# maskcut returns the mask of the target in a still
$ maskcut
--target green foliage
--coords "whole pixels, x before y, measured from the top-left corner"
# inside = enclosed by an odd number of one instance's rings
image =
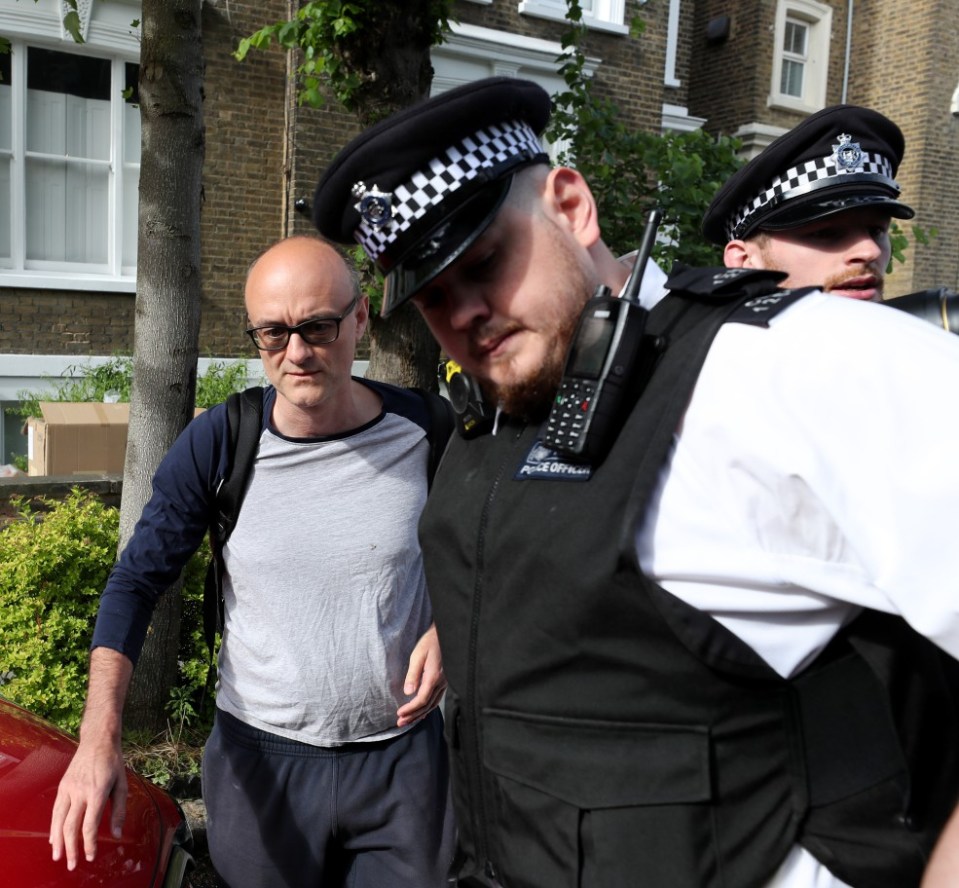
[[[64,28],[71,36],[75,43],[80,44],[85,42],[80,32],[81,24],[77,10],[73,9],[63,17],[63,22]],[[76,0],[66,0],[66,2],[75,6]]]
[[[182,686],[172,688],[167,708],[170,719],[165,730],[157,737],[138,737],[133,734],[125,737],[124,752],[127,763],[143,776],[173,792],[180,793],[177,784],[184,785],[199,780],[204,742],[212,725],[212,712],[205,724],[201,724],[195,706],[195,695],[192,689]]]
[[[906,259],[906,251],[911,243],[908,235],[899,225],[896,219],[892,219],[889,234],[891,250],[890,259],[886,269],[887,275],[895,270],[895,263],[904,263]],[[915,224],[911,227],[913,238],[918,245],[928,246],[939,233],[938,228],[934,227],[927,229]]]
[[[658,134],[629,129],[614,101],[598,96],[585,70],[586,57],[581,44],[585,34],[578,0],[569,0],[568,18],[572,26],[562,40],[568,54],[562,58],[560,70],[568,88],[553,99],[556,109],[546,134],[548,139],[560,148],[558,162],[577,168],[586,178],[598,202],[604,240],[616,253],[627,253],[636,247],[650,211],[658,206],[664,214],[653,256],[667,270],[676,259],[694,265],[722,265],[719,249],[703,240],[700,228],[704,211],[723,182],[742,164],[736,155],[740,142],[727,136],[714,137],[702,131]],[[642,33],[643,22],[633,21],[631,33]]]
[[[382,304],[385,280],[384,276],[368,256],[362,246],[358,245],[352,247],[344,247],[344,251],[359,272],[361,290],[370,299],[371,315],[378,316]]]
[[[98,365],[85,364],[68,367],[67,374],[72,378],[55,381],[53,393],[21,392],[17,393],[22,405],[17,411],[24,417],[40,416],[39,401],[68,402],[102,402],[106,400],[129,401],[132,387],[133,361],[131,357],[120,356]],[[247,366],[245,360],[229,364],[213,361],[204,373],[198,377],[195,400],[196,406],[207,408],[223,401],[233,392],[242,390],[246,386]]]
[[[300,50],[302,55],[296,74],[298,81],[298,102],[318,108],[324,104],[323,89],[327,84],[342,107],[352,112],[357,111],[356,96],[362,84],[362,78],[346,47],[350,40],[362,39],[362,31],[370,29],[382,5],[381,0],[318,0],[302,4],[292,20],[269,24],[248,37],[242,39],[234,55],[241,62],[252,49],[262,50],[274,43],[287,50]],[[430,0],[425,10],[415,13],[430,23],[430,44],[439,43],[448,27],[448,17],[452,7],[452,0]]]
[[[21,499],[16,502],[19,518],[0,529],[0,633],[5,641],[0,646],[0,682],[7,697],[73,732],[79,725],[86,688],[88,653],[99,598],[116,557],[119,531],[119,512],[88,493],[75,488],[64,500],[41,499],[37,509]],[[201,627],[203,581],[209,550],[206,542],[184,570],[184,611],[179,658],[180,681],[174,690],[175,716],[181,723],[209,721],[212,716],[212,697],[204,694],[209,658]]]
[[[203,595],[206,573],[211,554],[208,538],[204,540],[200,547],[184,568],[183,575],[181,626],[178,659],[179,683],[172,689],[168,710],[171,717],[181,728],[209,728],[212,724],[214,704],[214,694],[211,680],[209,689],[211,656],[203,633]],[[217,635],[214,651],[214,658],[218,649],[219,639]]]
[[[172,785],[175,780],[188,781],[193,778],[199,778],[203,751],[203,739],[208,732],[195,734],[191,733],[185,737],[175,734],[175,730],[172,726],[158,738],[153,738],[145,743],[126,742],[124,751],[127,764],[147,779],[171,792],[176,788]]]
[[[17,504],[21,520],[13,521],[0,531],[0,633],[5,641],[0,646],[0,673],[4,681],[4,695],[69,730],[78,728],[86,687],[88,649],[100,594],[115,558],[118,532],[118,511],[75,489],[63,502],[43,501],[49,511],[39,514],[21,500]]]
[[[212,362],[204,374],[200,375],[197,380],[195,402],[197,407],[208,408],[224,401],[232,393],[243,390],[247,384],[248,367],[245,361],[228,364],[217,362]]]
[[[68,11],[63,14],[63,21],[64,29],[70,34],[75,43],[80,44],[84,43],[80,30],[81,25],[78,13],[78,0],[63,0],[63,3],[68,7]],[[4,53],[9,52],[10,44],[6,38],[0,37],[0,53]],[[35,4],[40,0],[34,0]]]
[[[129,401],[132,382],[132,357],[116,357],[103,364],[95,365],[73,365],[67,368],[66,373],[70,378],[56,382],[54,393],[18,392],[22,404],[20,411],[23,416],[40,416],[39,401],[76,402],[101,402],[109,400]]]
[[[323,87],[328,84],[338,101],[349,111],[356,111],[355,97],[362,83],[362,78],[351,63],[348,53],[343,51],[343,44],[350,39],[360,37],[364,29],[369,28],[378,11],[380,0],[319,0],[303,4],[292,20],[273,23],[242,39],[234,55],[241,62],[252,49],[265,49],[274,42],[286,50],[302,50],[302,58],[296,72],[298,80],[298,102],[316,107],[324,104]],[[448,15],[452,5],[451,0],[434,0],[422,16],[433,20],[432,43],[438,43],[448,26]]]

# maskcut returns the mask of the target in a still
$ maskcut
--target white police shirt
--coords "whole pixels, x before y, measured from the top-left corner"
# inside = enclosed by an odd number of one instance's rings
[[[769,328],[727,322],[712,345],[635,543],[643,570],[674,595],[709,614],[751,646],[782,676],[792,675],[811,662],[839,629],[864,607],[897,614],[953,655],[959,657],[959,603],[954,522],[959,502],[959,414],[954,396],[959,385],[959,337],[890,308],[818,293],[807,296],[771,319]],[[845,886],[803,849],[796,847],[768,888],[840,888]]]
[[[666,285],[667,275],[652,259],[648,259],[644,271],[638,296],[640,304],[648,310],[655,306],[667,293]],[[639,250],[635,250],[622,256],[618,257],[618,261],[632,269]]]

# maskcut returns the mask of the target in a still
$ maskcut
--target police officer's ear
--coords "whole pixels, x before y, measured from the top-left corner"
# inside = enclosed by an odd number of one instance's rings
[[[547,179],[544,197],[547,207],[560,225],[570,232],[584,248],[590,248],[601,238],[596,202],[588,185],[580,173],[572,169],[564,167],[557,167],[550,170]]]
[[[761,269],[765,267],[759,242],[752,240],[734,240],[727,243],[724,249],[723,260],[726,268],[740,268]]]

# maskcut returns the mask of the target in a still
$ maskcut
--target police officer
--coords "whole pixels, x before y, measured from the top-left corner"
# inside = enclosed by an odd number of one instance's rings
[[[783,274],[750,268],[686,272],[648,316],[630,397],[611,421],[615,434],[607,450],[584,464],[544,445],[542,420],[551,410],[580,313],[599,283],[620,292],[628,273],[603,242],[595,199],[579,172],[550,166],[537,138],[550,116],[550,99],[537,85],[520,79],[492,78],[463,86],[381,122],[347,145],[323,174],[314,198],[314,222],[331,239],[360,242],[386,276],[383,314],[412,299],[449,355],[478,380],[497,417],[490,433],[450,443],[419,527],[449,687],[446,722],[461,843],[457,880],[462,886],[576,886],[896,888],[918,884],[926,858],[959,793],[959,729],[942,673],[940,648],[959,656],[959,619],[950,529],[959,492],[959,466],[944,443],[959,437],[956,412],[944,410],[959,375],[959,340],[919,321],[867,304],[775,288]],[[888,190],[885,211],[904,212]]]
[[[882,300],[885,270],[890,258],[889,228],[892,218],[911,219],[915,212],[898,199],[900,188],[895,179],[905,148],[902,131],[890,120],[875,110],[851,105],[837,105],[819,111],[776,140],[732,176],[718,192],[704,216],[703,232],[710,241],[723,246],[726,267],[774,269],[787,272],[786,287],[819,286],[828,292],[861,300]]]

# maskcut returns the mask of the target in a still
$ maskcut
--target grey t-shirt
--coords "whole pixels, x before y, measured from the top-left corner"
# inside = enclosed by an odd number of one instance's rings
[[[385,739],[407,730],[396,727],[396,709],[407,700],[402,688],[412,648],[432,622],[416,526],[427,494],[426,467],[429,443],[418,424],[392,413],[384,413],[376,421],[347,436],[316,440],[290,440],[266,429],[261,436],[259,451],[235,529],[224,548],[225,630],[220,654],[217,705],[243,721],[271,733],[319,746]]]

